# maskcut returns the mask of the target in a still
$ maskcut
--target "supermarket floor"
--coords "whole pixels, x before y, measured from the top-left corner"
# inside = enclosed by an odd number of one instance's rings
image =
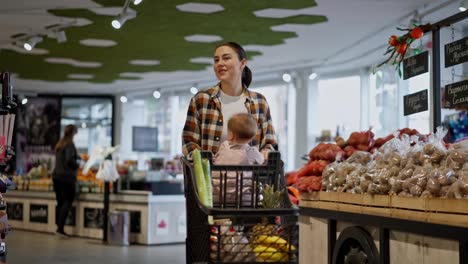
[[[6,240],[7,248],[7,264],[18,264],[40,263],[55,264],[95,263],[104,264],[136,263],[167,264],[181,264],[185,263],[185,244],[154,246],[149,246],[134,245],[127,247],[104,245],[98,240],[91,240],[79,238],[61,238],[55,235],[22,231],[16,230],[9,234]]]

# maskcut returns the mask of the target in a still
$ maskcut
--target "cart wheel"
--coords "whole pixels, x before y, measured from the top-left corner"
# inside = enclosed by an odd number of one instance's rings
[[[340,235],[337,241],[333,250],[333,264],[378,264],[379,258],[379,254],[371,236],[366,230],[361,227],[349,227],[344,230]]]

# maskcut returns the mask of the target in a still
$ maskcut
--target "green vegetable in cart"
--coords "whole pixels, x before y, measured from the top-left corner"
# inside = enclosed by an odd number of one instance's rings
[[[206,206],[213,207],[213,197],[212,192],[213,194],[212,186],[211,175],[211,171],[210,164],[208,159],[202,159],[202,163],[204,175],[206,191],[207,199],[207,204],[204,205]]]
[[[207,205],[208,203],[208,199],[207,197],[205,179],[200,151],[196,148],[192,153],[193,163],[195,174],[195,178],[198,194],[200,198],[200,200],[203,205]]]

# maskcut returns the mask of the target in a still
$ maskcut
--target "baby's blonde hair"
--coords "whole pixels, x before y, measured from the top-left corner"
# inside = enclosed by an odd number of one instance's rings
[[[253,116],[249,114],[243,113],[239,113],[234,115],[229,119],[228,124],[228,130],[232,132],[236,138],[241,139],[249,140],[253,138],[256,134],[257,130],[257,123]]]

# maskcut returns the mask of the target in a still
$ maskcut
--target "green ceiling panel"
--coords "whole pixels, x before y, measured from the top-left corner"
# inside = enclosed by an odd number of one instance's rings
[[[121,77],[120,74],[126,72],[138,73],[201,70],[205,69],[210,64],[191,63],[189,59],[200,57],[212,57],[216,43],[187,42],[184,37],[197,34],[220,36],[224,41],[235,41],[243,45],[276,45],[284,43],[284,39],[298,37],[295,32],[272,31],[271,27],[286,24],[313,24],[327,21],[326,16],[314,15],[302,15],[283,18],[274,18],[256,17],[253,12],[269,8],[298,9],[316,6],[316,2],[309,0],[234,0],[230,1],[216,0],[185,1],[179,0],[144,0],[139,6],[130,5],[137,13],[137,17],[126,22],[121,29],[117,30],[111,27],[112,16],[100,15],[85,9],[49,10],[51,14],[62,17],[75,18],[86,18],[93,23],[82,27],[73,27],[66,30],[68,42],[60,44],[54,39],[46,38],[35,47],[49,50],[49,54],[41,55],[23,54],[8,50],[1,50],[0,57],[3,68],[18,73],[20,78],[53,81],[69,81],[68,74],[93,74],[94,78],[87,81],[98,83],[108,83],[118,79],[133,80],[139,78],[133,77]],[[176,6],[190,2],[200,3],[220,4],[225,10],[210,14],[190,13],[179,11]],[[52,64],[45,61],[48,57],[69,58],[84,62],[100,62],[103,66],[96,68],[85,68],[62,64]],[[117,46],[107,47],[91,47],[82,45],[78,42],[84,39],[105,39],[117,42]],[[104,7],[118,7],[123,5],[124,0],[94,0]],[[159,60],[160,64],[151,66],[131,65],[130,60]],[[262,54],[253,51],[248,53],[249,57]]]

